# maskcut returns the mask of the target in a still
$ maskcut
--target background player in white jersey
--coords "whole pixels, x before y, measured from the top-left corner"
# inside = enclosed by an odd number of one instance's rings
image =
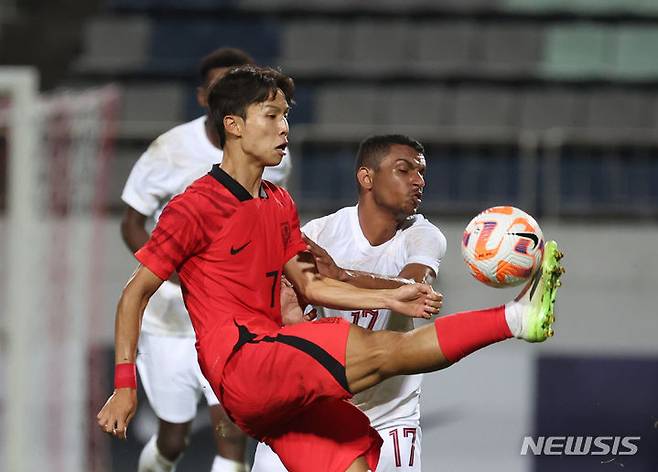
[[[422,145],[409,137],[400,135],[385,135],[368,138],[361,143],[356,160],[356,175],[359,191],[358,205],[344,208],[331,215],[308,222],[303,229],[316,256],[318,268],[328,276],[367,287],[370,273],[431,283],[438,273],[439,266],[446,249],[446,241],[441,231],[417,212],[424,186],[425,157]],[[379,432],[384,442],[377,471],[421,471],[421,440],[419,400],[422,374],[393,377],[353,397],[352,401],[367,414],[373,427]],[[413,320],[385,310],[342,311],[317,307],[319,317],[340,316],[364,328],[375,330],[385,329],[408,330],[413,329]],[[273,472],[285,470],[278,457],[262,442],[258,447],[253,472]]]
[[[148,399],[159,420],[158,432],[147,444],[140,455],[138,472],[173,471],[187,444],[191,423],[196,415],[198,402],[203,393],[207,401],[218,451],[212,466],[212,472],[246,470],[244,463],[246,437],[228,419],[198,366],[194,332],[183,302],[181,290],[175,279],[163,283],[146,308],[138,348],[137,367]],[[177,126],[157,138],[135,164],[126,183],[122,196],[126,206],[121,225],[121,233],[126,244],[134,253],[150,238],[146,228],[149,219],[156,221],[167,202],[194,181],[209,171],[213,164],[221,162],[222,155],[217,134],[205,114],[190,122]],[[212,84],[232,67],[253,63],[252,57],[240,50],[222,47],[205,57],[200,64],[201,84],[197,90],[197,98],[200,105],[207,110],[207,91]],[[266,169],[263,178],[279,185],[284,185],[290,170],[290,158],[286,155],[278,166]]]

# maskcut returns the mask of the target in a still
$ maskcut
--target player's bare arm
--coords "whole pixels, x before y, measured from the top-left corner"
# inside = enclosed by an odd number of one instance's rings
[[[138,251],[148,240],[150,236],[146,229],[146,222],[148,217],[142,214],[130,206],[126,204],[121,222],[121,232],[122,238],[127,247],[134,253]],[[180,285],[180,281],[176,272],[173,272],[168,281]]]
[[[163,281],[145,267],[140,265],[134,273],[124,288],[118,304],[115,320],[115,365],[129,363],[134,364],[135,360],[142,316],[149,299],[161,285]],[[136,390],[132,388],[116,388],[97,416],[98,423],[101,429],[107,433],[122,439],[126,438],[127,426],[134,414],[137,406]]]
[[[305,252],[297,255],[287,262],[284,268],[285,275],[292,283],[298,293],[311,304],[338,309],[366,309],[387,308],[408,316],[422,318],[429,318],[434,314],[438,313],[441,305],[441,297],[430,286],[423,284],[404,285],[394,289],[387,289],[371,290],[355,287],[349,284],[326,277],[320,274],[317,268],[312,254]]]
[[[353,285],[360,288],[373,289],[397,288],[403,285],[408,285],[416,283],[423,283],[431,285],[435,277],[433,270],[427,266],[420,264],[410,264],[396,277],[339,267],[329,253],[323,248],[305,235],[303,235],[304,240],[307,244],[311,253],[314,257],[318,270],[321,275]]]
[[[145,227],[147,216],[140,213],[129,205],[126,205],[122,216],[121,225],[121,233],[123,241],[126,245],[133,253],[140,249],[149,239],[149,235]]]
[[[436,278],[434,270],[426,265],[418,263],[412,263],[406,265],[399,274],[398,277],[407,280],[411,280],[417,283],[424,283],[430,285],[432,285]],[[393,311],[385,328],[389,330],[404,332],[408,331],[414,328],[413,319],[399,314]],[[443,302],[443,296],[441,295],[441,299]]]

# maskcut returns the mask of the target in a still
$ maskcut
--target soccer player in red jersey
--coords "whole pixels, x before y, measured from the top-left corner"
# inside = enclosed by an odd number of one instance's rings
[[[442,297],[425,284],[410,284],[388,289],[364,289],[320,275],[299,230],[299,221],[294,203],[286,191],[261,179],[264,167],[279,164],[287,144],[288,128],[287,115],[294,91],[291,78],[271,69],[246,66],[231,71],[214,85],[207,100],[224,150],[224,160],[167,205],[148,242],[135,255],[141,263],[125,287],[117,308],[115,332],[115,390],[97,416],[99,426],[108,433],[123,439],[136,407],[134,364],[141,317],[149,296],[177,270],[196,336],[199,365],[228,413],[241,429],[271,446],[289,471],[363,472],[376,469],[381,439],[364,415],[346,399],[391,376],[440,370],[481,347],[513,337],[536,342],[550,337],[559,268],[557,248],[551,244],[541,269],[515,301],[494,308],[448,315],[411,332],[369,331],[337,318],[282,327],[279,294],[282,273],[294,286],[296,291],[311,304],[341,309],[389,309],[407,316],[428,318],[439,311]]]

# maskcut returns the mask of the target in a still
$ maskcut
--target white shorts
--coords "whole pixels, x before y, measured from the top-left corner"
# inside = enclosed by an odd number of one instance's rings
[[[421,439],[422,433],[419,426],[398,426],[378,430],[383,442],[378,465],[376,472],[421,472]],[[252,472],[286,472],[285,467],[270,447],[263,443],[259,443],[256,450]]]
[[[219,403],[210,385],[201,372],[198,361],[194,337],[181,337],[154,335],[142,331],[139,338],[138,349],[138,354],[136,362],[141,381],[151,406],[158,418],[171,423],[185,423],[192,420],[196,416],[198,403],[203,393],[209,406],[213,406]]]

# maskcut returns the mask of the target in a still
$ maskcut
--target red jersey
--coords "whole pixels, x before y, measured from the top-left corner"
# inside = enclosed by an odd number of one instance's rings
[[[184,300],[196,334],[200,367],[214,388],[221,380],[224,365],[238,339],[237,324],[247,327],[250,332],[258,334],[270,333],[279,329],[282,325],[279,300],[280,282],[283,265],[306,247],[301,235],[296,207],[287,191],[266,181],[262,181],[260,198],[253,198],[248,191],[215,164],[209,174],[197,180],[166,206],[149,240],[136,254],[137,259],[162,280],[167,280],[175,269],[179,273]]]

